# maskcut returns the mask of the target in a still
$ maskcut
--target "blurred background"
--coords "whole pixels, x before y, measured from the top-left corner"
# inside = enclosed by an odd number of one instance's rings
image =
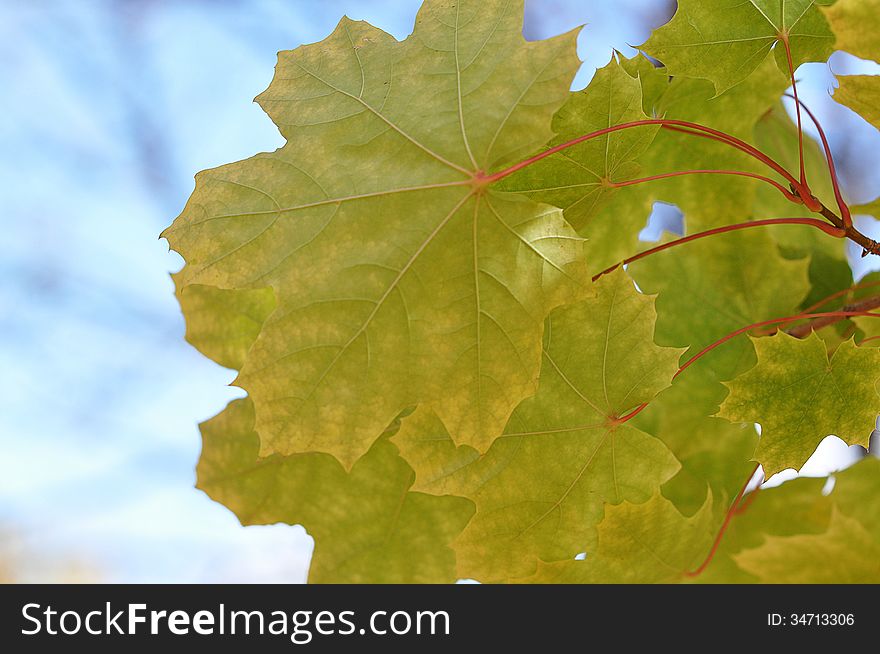
[[[215,582],[298,582],[306,577],[313,542],[302,528],[283,525],[241,528],[233,514],[193,488],[199,445],[197,423],[217,413],[242,391],[226,386],[235,375],[201,356],[183,340],[184,327],[169,275],[183,264],[157,236],[179,212],[192,189],[194,172],[279,147],[283,142],[274,125],[251,100],[270,83],[277,51],[324,38],[343,14],[368,21],[402,39],[410,32],[420,0],[0,0],[0,90],[5,118],[0,124],[0,232],[4,244],[0,258],[0,569],[0,581]],[[584,64],[573,86],[583,87],[616,49],[627,55],[675,11],[670,0],[527,0],[525,36],[537,40],[586,23],[578,44]],[[849,202],[866,202],[880,193],[880,134],[831,99],[836,73],[879,73],[879,66],[837,52],[827,64],[809,64],[799,68],[800,92],[827,128]],[[830,436],[800,473],[822,476],[851,462],[859,453]],[[663,228],[680,231],[680,215],[674,207],[658,204],[642,238],[655,241]],[[860,275],[879,259],[853,260]],[[873,219],[861,218],[863,228],[878,238]],[[770,481],[777,483],[796,474],[790,471]]]

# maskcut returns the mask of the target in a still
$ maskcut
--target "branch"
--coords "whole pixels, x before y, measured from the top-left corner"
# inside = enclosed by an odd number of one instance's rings
[[[826,206],[823,203],[818,213],[827,219],[831,224],[844,230],[845,236],[862,247],[863,249],[861,256],[864,257],[869,254],[880,255],[880,243],[869,238],[860,232],[851,224],[847,225],[845,221],[838,216]]]
[[[861,315],[873,309],[880,308],[880,295],[866,299],[860,302],[845,306],[840,312],[834,313],[815,318],[806,323],[790,328],[787,333],[798,338],[802,338],[807,336],[812,332],[831,325],[850,316],[839,314],[852,314]]]

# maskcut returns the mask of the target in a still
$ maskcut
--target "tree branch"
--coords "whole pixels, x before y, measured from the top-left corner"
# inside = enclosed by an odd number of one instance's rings
[[[791,328],[787,332],[787,333],[798,338],[802,338],[807,336],[812,332],[828,326],[847,318],[849,316],[843,315],[831,315],[821,316]],[[849,313],[856,314],[869,311],[873,309],[880,308],[880,294],[856,303],[846,306],[841,309],[841,313],[845,314]]]

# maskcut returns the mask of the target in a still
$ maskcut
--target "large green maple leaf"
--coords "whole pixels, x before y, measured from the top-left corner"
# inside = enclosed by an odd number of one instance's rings
[[[599,281],[595,298],[555,310],[547,320],[544,358],[538,392],[518,406],[503,434],[483,456],[468,446],[457,446],[430,411],[421,408],[405,420],[394,441],[416,471],[415,489],[433,493],[460,495],[474,500],[478,513],[454,543],[460,576],[499,582],[533,573],[538,558],[547,561],[570,559],[591,545],[606,502],[645,501],[679,470],[679,464],[662,442],[616,418],[648,401],[670,383],[681,349],[659,347],[653,343],[654,315],[653,299],[637,292],[630,278],[621,270]]]
[[[236,384],[246,389],[254,404],[262,455],[317,451],[332,453],[349,468],[402,409],[415,403],[429,403],[459,441],[484,452],[501,431],[517,403],[534,392],[540,362],[543,319],[552,308],[586,293],[582,242],[557,209],[494,190],[479,176],[518,160],[551,140],[551,117],[569,96],[569,86],[578,65],[573,34],[527,44],[522,35],[522,0],[428,0],[420,10],[413,34],[402,42],[365,23],[343,19],[327,40],[281,53],[273,82],[257,99],[288,141],[282,149],[197,174],[196,188],[180,216],[163,234],[187,262],[177,279],[182,291],[195,284],[226,289],[273,288],[277,304],[244,361]]]
[[[781,332],[774,336],[752,340],[759,362],[752,368],[726,384],[731,392],[722,405],[719,415],[732,421],[745,422],[760,422],[763,431],[754,458],[763,465],[767,477],[785,468],[800,468],[825,436],[834,434],[849,444],[867,445],[880,409],[880,396],[876,385],[880,382],[880,349],[857,347],[852,340],[843,342],[829,359],[825,343],[814,333],[804,339],[798,339]]]
[[[779,39],[788,37],[794,68],[806,61],[825,61],[832,52],[835,37],[818,5],[830,3],[808,0],[679,0],[677,11],[670,22],[654,31],[642,49],[665,64],[672,75],[704,78],[712,81],[718,94],[748,78],[772,50],[779,69],[787,73],[789,69],[786,54]]]
[[[254,430],[253,403],[245,399],[232,402],[223,412],[201,425],[204,446],[197,470],[199,487],[215,500],[230,508],[244,525],[283,523],[302,524],[316,540],[308,580],[317,583],[447,583],[455,581],[455,555],[448,545],[473,514],[472,504],[466,499],[411,492],[413,472],[384,436],[347,472],[333,456],[315,453],[259,458],[259,439]]]

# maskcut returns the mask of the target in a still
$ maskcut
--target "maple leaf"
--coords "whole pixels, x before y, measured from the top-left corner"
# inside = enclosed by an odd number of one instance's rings
[[[309,573],[310,583],[447,583],[455,580],[455,556],[448,543],[464,527],[474,510],[470,502],[461,498],[434,496],[410,491],[414,473],[398,455],[394,446],[381,437],[348,473],[332,455],[316,453],[258,458],[259,439],[254,430],[253,403],[246,399],[231,402],[223,412],[201,425],[204,446],[198,467],[198,486],[214,499],[231,509],[244,525],[283,523],[303,525],[316,541]]]
[[[331,453],[349,468],[400,411],[415,403],[429,403],[459,440],[484,452],[501,431],[515,406],[535,390],[544,317],[553,307],[589,293],[581,241],[557,209],[494,190],[478,175],[517,160],[551,140],[551,117],[564,102],[577,66],[574,33],[530,44],[522,38],[522,1],[430,0],[420,10],[413,34],[402,42],[365,23],[343,19],[327,40],[281,53],[273,82],[257,99],[288,141],[282,149],[197,174],[195,191],[173,225],[162,234],[187,262],[177,279],[181,289],[196,284],[236,290],[271,287],[277,304],[246,356],[235,384],[245,388],[254,403],[262,455],[317,451]]]
[[[835,48],[848,52],[862,59],[880,61],[880,42],[877,38],[876,30],[873,26],[880,12],[880,0],[838,0],[830,6],[821,7],[836,37]]]
[[[484,456],[466,446],[457,446],[430,411],[420,408],[405,420],[394,440],[417,473],[414,488],[428,492],[463,496],[473,500],[478,512],[455,542],[459,575],[486,581],[502,581],[533,572],[536,560],[571,559],[594,538],[594,525],[601,519],[604,502],[644,501],[680,468],[678,463],[662,442],[616,419],[647,401],[669,384],[682,350],[655,346],[651,340],[655,318],[652,299],[637,292],[627,274],[620,270],[597,283],[597,297],[554,310],[547,321],[544,358],[538,392],[518,406],[502,436]]]
[[[598,527],[598,548],[592,552],[587,552],[585,560],[574,560],[540,564],[536,574],[529,578],[521,580],[531,583],[669,583],[682,581],[686,572],[697,566],[711,544],[712,536],[712,500],[711,495],[694,515],[686,517],[677,510],[673,503],[658,494],[641,504],[625,503],[607,508],[605,517]]]
[[[656,334],[657,342],[662,345],[689,346],[691,355],[737,329],[756,322],[796,314],[798,306],[809,291],[808,259],[787,260],[781,256],[772,238],[762,230],[746,230],[700,241],[660,253],[631,264],[628,269],[641,289],[648,293],[659,293],[656,303],[658,316]],[[754,363],[754,352],[748,340],[742,337],[712,351],[694,365],[711,367],[721,381],[729,379]]]
[[[711,80],[719,94],[742,81],[755,71],[772,50],[778,67],[788,75],[788,60],[780,39],[786,37],[790,45],[793,68],[807,61],[824,61],[831,55],[835,37],[818,5],[829,3],[810,0],[679,0],[677,11],[670,22],[654,31],[640,48],[662,62],[673,76],[699,77]]]
[[[814,333],[804,339],[798,339],[781,332],[774,336],[751,340],[757,353],[758,362],[754,367],[726,384],[731,392],[720,408],[719,416],[737,422],[759,422],[762,426],[762,434],[754,458],[761,463],[768,477],[785,468],[801,468],[825,435],[834,434],[849,444],[858,444],[866,447],[880,409],[880,398],[876,386],[880,378],[880,351],[872,348],[859,348],[851,340],[843,342],[829,359],[824,342]]]

